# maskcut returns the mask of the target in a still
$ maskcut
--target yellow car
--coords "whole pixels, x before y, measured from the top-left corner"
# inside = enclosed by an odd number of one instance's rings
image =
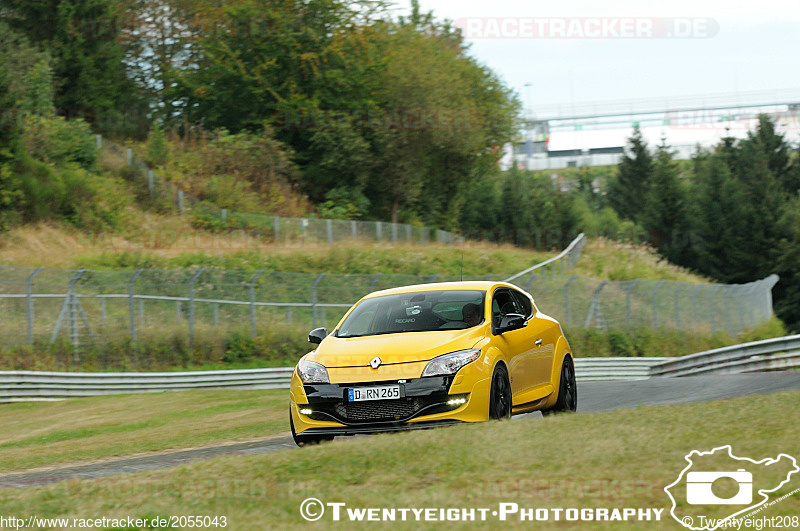
[[[310,331],[309,341],[319,346],[301,358],[293,372],[290,390],[290,425],[296,444],[302,445],[345,435],[426,428],[461,422],[479,422],[539,410],[545,414],[577,410],[577,391],[572,351],[558,322],[540,311],[529,294],[506,282],[447,282],[409,286],[370,293],[354,305],[329,335],[324,327]]]

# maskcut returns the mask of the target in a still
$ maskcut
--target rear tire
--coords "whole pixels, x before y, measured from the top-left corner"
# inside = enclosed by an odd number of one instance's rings
[[[318,444],[323,441],[331,441],[335,437],[328,435],[320,435],[314,436],[298,434],[296,433],[290,407],[290,412],[289,416],[290,420],[290,427],[294,442],[300,447]]]
[[[495,369],[492,378],[489,408],[489,415],[490,419],[510,419],[512,411],[512,395],[507,370],[503,365],[498,364]]]
[[[574,366],[571,356],[567,355],[564,359],[561,372],[558,398],[554,407],[550,409],[541,411],[544,416],[552,414],[574,412],[577,410],[577,401],[578,397]]]

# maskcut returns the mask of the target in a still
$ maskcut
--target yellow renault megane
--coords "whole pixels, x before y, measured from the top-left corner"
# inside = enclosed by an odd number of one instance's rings
[[[309,341],[319,346],[301,358],[293,372],[290,391],[290,424],[296,444],[301,445],[344,435],[425,428],[461,422],[479,422],[539,410],[545,414],[577,410],[577,398],[573,354],[558,322],[540,311],[529,294],[512,285],[500,282],[453,282],[402,287],[371,293],[353,305],[330,334],[322,327],[310,332]]]

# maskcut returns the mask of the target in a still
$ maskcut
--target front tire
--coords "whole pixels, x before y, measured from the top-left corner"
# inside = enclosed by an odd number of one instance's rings
[[[511,417],[512,409],[512,394],[507,371],[505,367],[499,364],[496,367],[493,374],[490,394],[489,413],[490,419],[507,419]]]
[[[577,409],[577,387],[575,375],[574,364],[571,356],[567,355],[564,359],[561,372],[558,398],[554,407],[550,409],[541,411],[544,416],[557,413],[575,412]]]
[[[289,413],[291,431],[293,438],[294,442],[300,447],[318,444],[323,441],[329,441],[333,440],[334,436],[317,435],[319,436],[299,435],[296,433],[290,407],[290,415]]]

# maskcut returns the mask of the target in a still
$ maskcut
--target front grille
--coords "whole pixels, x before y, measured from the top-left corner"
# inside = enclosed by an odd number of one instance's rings
[[[379,421],[400,420],[405,419],[410,417],[423,407],[423,403],[421,399],[417,398],[411,399],[407,399],[365,402],[346,402],[336,404],[334,409],[337,416],[350,421]]]

